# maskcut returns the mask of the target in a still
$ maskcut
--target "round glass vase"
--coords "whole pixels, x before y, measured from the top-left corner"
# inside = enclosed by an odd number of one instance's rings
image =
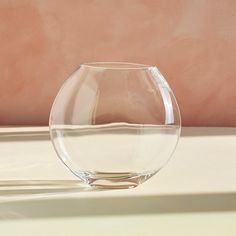
[[[175,149],[180,135],[181,123],[179,108],[173,93],[165,79],[156,67],[142,64],[111,62],[83,63],[64,83],[55,99],[51,110],[49,123],[51,139],[58,156],[69,169],[84,182],[90,185],[105,188],[131,188],[139,185],[155,174],[165,165],[172,155]]]

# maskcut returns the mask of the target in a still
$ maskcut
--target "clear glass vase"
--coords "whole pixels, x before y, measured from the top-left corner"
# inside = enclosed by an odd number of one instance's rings
[[[179,108],[172,91],[164,78],[156,67],[142,64],[111,62],[84,63],[67,79],[57,95],[51,110],[49,124],[52,143],[60,159],[74,174],[87,184],[104,188],[130,188],[135,187],[148,179],[156,173],[167,163],[174,151],[179,138],[181,124]]]

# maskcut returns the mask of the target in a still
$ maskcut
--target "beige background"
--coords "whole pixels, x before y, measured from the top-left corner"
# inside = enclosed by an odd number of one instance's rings
[[[47,124],[49,111],[55,95],[63,82],[79,63],[91,61],[125,61],[157,65],[168,81],[176,94],[182,113],[183,125],[190,126],[236,126],[236,81],[235,77],[236,35],[236,0],[172,0],[168,1],[164,0],[86,0],[59,0],[55,1],[39,0],[1,0],[0,6],[0,124]]]

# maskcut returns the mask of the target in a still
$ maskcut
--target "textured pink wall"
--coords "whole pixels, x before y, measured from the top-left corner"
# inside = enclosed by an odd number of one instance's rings
[[[173,89],[180,105],[184,125],[235,126],[236,122],[236,14],[236,0],[173,0],[169,1],[163,0],[83,0],[59,0],[55,1],[41,0],[1,0],[0,5],[0,124],[47,124],[49,110],[54,97],[62,83],[75,68],[77,64],[90,61],[126,61],[157,65],[169,82]]]

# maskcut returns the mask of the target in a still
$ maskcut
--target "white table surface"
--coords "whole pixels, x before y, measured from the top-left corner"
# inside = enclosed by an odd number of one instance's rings
[[[0,226],[2,235],[159,235],[236,235],[236,128],[183,128],[182,136],[174,156],[165,168],[147,182],[135,189],[130,190],[94,191],[83,186],[59,161],[50,142],[47,127],[1,127],[0,132],[0,157]],[[58,183],[50,187],[41,183]],[[22,180],[28,180],[27,184],[20,186]],[[29,180],[33,181],[31,186]]]

